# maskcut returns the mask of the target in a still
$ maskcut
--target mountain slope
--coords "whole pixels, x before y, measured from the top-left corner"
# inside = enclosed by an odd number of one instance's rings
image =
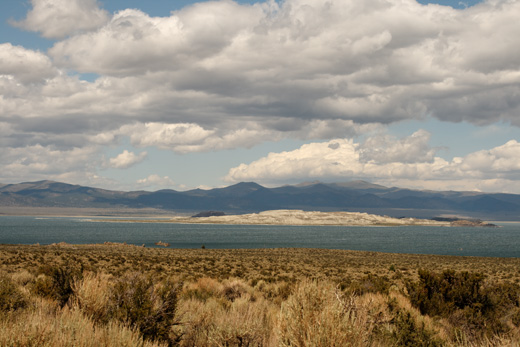
[[[395,187],[390,188],[361,181],[328,184],[315,182],[298,185],[267,188],[252,182],[243,182],[223,188],[207,190],[196,189],[188,191],[162,190],[153,192],[143,191],[121,192],[50,181],[40,181],[15,184],[0,185],[0,213],[2,206],[36,207],[116,208],[152,208],[189,213],[207,210],[222,211],[228,213],[245,213],[279,209],[298,209],[310,211],[353,211],[383,214],[391,216],[430,217],[442,215],[464,215],[485,219],[520,220],[520,195],[512,194],[493,194],[469,192],[450,192],[402,189]]]

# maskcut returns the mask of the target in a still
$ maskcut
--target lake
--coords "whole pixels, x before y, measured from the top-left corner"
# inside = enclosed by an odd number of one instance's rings
[[[129,223],[102,221],[94,222],[84,218],[67,217],[30,217],[0,216],[0,244],[47,244],[63,242],[75,244],[85,244],[109,242],[124,242],[154,248],[157,241],[170,242],[170,248],[199,248],[203,245],[207,248],[231,249],[236,248],[316,248],[354,250],[400,253],[498,257],[520,257],[520,223],[498,223],[501,228],[439,227],[413,226],[397,227],[301,226],[223,225],[152,223]]]

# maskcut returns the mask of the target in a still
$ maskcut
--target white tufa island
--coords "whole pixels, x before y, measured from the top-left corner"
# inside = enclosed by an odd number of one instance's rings
[[[238,215],[208,216],[210,217],[175,217],[167,221],[174,223],[221,224],[281,225],[327,225],[350,226],[399,226],[414,225],[437,226],[450,226],[451,222],[444,222],[431,220],[411,218],[395,218],[384,216],[355,212],[325,212],[294,210],[271,210],[257,213]]]

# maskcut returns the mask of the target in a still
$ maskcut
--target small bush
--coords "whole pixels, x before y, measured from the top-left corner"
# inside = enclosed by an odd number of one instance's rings
[[[232,302],[246,294],[252,289],[240,280],[233,280],[225,282],[223,286],[220,294],[226,299],[231,302]]]
[[[66,263],[62,265],[50,265],[44,266],[39,269],[39,275],[33,285],[32,290],[35,294],[56,300],[60,306],[64,306],[68,301],[73,292],[73,283],[82,277],[82,268]]]
[[[12,274],[11,275],[13,282],[21,286],[25,286],[34,281],[35,277],[35,276],[26,270],[22,270]]]
[[[171,326],[175,324],[174,319],[176,310],[179,285],[171,283],[163,283],[155,286],[150,277],[138,273],[134,273],[126,276],[118,280],[113,287],[111,295],[114,305],[114,309],[113,316],[119,320],[140,331],[144,337],[153,340],[157,339],[172,342],[175,338],[171,336]]]
[[[488,337],[505,333],[509,330],[502,316],[513,308],[518,306],[518,288],[513,285],[484,285],[484,275],[477,273],[462,272],[458,273],[452,270],[447,270],[441,273],[435,273],[425,270],[419,270],[419,281],[414,283],[409,282],[407,286],[412,304],[419,309],[422,314],[446,318],[455,326],[459,326],[470,339],[477,340],[484,336]]]
[[[195,283],[191,283],[184,288],[182,295],[186,299],[193,299],[204,302],[211,298],[219,296],[223,286],[221,283],[214,279],[206,277],[198,279]]]
[[[443,342],[436,338],[435,337],[435,333],[426,328],[424,322],[419,323],[415,321],[411,313],[401,308],[391,301],[389,305],[390,310],[394,312],[395,315],[391,322],[393,325],[393,330],[391,336],[393,341],[392,345],[398,346],[421,347],[428,347],[441,346]]]
[[[7,312],[12,311],[23,308],[27,306],[27,300],[18,287],[11,279],[8,275],[0,273],[0,312]]]
[[[100,273],[96,274],[89,272],[84,275],[82,279],[74,282],[73,287],[74,295],[72,299],[73,306],[77,308],[97,323],[107,323],[111,318],[111,314],[113,303],[110,296],[111,290],[110,276],[105,274]]]
[[[385,276],[380,276],[372,274],[368,274],[364,276],[364,277],[357,281],[352,282],[346,289],[347,291],[357,295],[360,295],[368,293],[377,293],[388,294],[389,289],[391,285],[391,281]]]
[[[255,301],[251,301],[246,297],[239,297],[225,305],[220,301],[224,298],[212,297],[203,302],[193,298],[185,300],[180,304],[179,315],[182,324],[179,328],[182,339],[179,346],[194,347],[203,346],[207,347],[230,346],[276,346],[277,344],[271,342],[274,321],[277,310],[267,301],[261,298]]]
[[[278,328],[279,346],[365,346],[371,345],[373,327],[373,319],[369,316],[364,308],[357,305],[355,297],[348,299],[344,298],[330,282],[319,282],[303,281],[297,285],[294,292],[281,306],[278,322]]]
[[[105,326],[96,324],[78,310],[71,310],[67,307],[56,311],[53,304],[41,300],[35,302],[35,310],[27,309],[9,317],[9,319],[1,319],[0,330],[0,346],[47,347],[90,346],[117,347],[123,346],[132,347],[166,347],[166,346],[143,340],[142,336],[137,332],[116,322],[111,322]]]
[[[461,272],[457,273],[452,270],[447,270],[439,274],[424,270],[419,270],[419,282],[415,283],[408,283],[407,287],[410,294],[410,298],[413,304],[418,307],[422,314],[444,316],[455,311],[457,309],[463,309],[467,307],[473,307],[481,310],[485,310],[489,308],[490,303],[487,296],[482,293],[481,289],[484,276],[478,273]]]

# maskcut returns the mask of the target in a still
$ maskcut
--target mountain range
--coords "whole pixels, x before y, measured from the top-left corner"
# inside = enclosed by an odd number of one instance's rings
[[[134,191],[128,192],[102,189],[50,181],[40,181],[15,184],[0,184],[0,214],[5,207],[101,208],[134,209],[150,208],[181,213],[196,213],[202,211],[220,211],[230,214],[248,213],[279,209],[298,209],[310,211],[353,211],[387,215],[393,217],[407,217],[430,218],[440,216],[453,216],[479,218],[489,220],[520,220],[520,195],[515,194],[447,191],[413,190],[394,187],[387,187],[363,181],[356,181],[341,183],[326,183],[316,182],[268,188],[252,182],[244,182],[226,187],[207,190],[197,189],[185,191],[165,190],[153,191]]]

